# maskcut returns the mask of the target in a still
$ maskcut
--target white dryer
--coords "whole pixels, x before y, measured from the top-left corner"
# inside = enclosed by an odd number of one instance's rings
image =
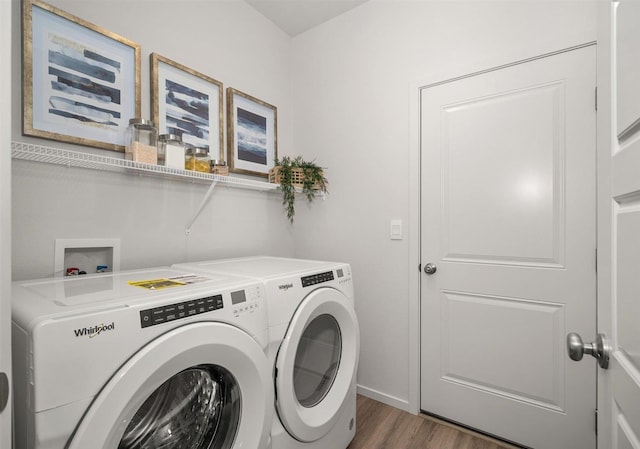
[[[270,448],[270,432],[273,416],[273,390],[266,350],[268,341],[264,286],[259,282],[226,275],[189,276],[175,269],[158,268],[144,270],[18,282],[13,283],[12,319],[15,437],[16,449],[175,449],[180,448],[229,449]]]
[[[348,264],[261,256],[175,265],[184,270],[202,273],[248,276],[265,282],[269,325],[269,359],[273,366],[277,416],[274,417],[272,433],[272,449],[345,449],[355,436],[356,400],[356,373],[359,355],[359,328],[355,313],[351,269]]]

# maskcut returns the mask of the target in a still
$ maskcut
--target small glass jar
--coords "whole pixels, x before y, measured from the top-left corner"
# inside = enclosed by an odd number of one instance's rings
[[[226,161],[222,160],[211,160],[210,164],[211,168],[211,173],[223,176],[228,176],[229,172],[229,170]]]
[[[157,164],[157,131],[153,123],[149,120],[138,118],[131,118],[126,133],[125,159],[140,162],[151,164]]]
[[[158,164],[171,168],[184,169],[185,163],[185,147],[180,136],[172,134],[163,134],[158,137]]]
[[[200,172],[209,173],[210,171],[210,162],[208,150],[206,148],[196,147],[187,148],[185,155],[185,164],[184,166],[186,170],[191,170]]]

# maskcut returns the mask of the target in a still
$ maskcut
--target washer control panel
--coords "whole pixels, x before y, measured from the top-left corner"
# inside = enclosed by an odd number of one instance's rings
[[[258,299],[262,297],[260,287],[256,286],[257,287],[251,287],[235,292],[231,292],[231,304],[232,302],[234,316],[238,317],[241,313],[250,312],[259,307],[259,303]]]
[[[170,304],[140,311],[141,328],[143,328],[168,322],[216,310],[223,308],[223,302],[222,295],[211,296],[178,303]]]

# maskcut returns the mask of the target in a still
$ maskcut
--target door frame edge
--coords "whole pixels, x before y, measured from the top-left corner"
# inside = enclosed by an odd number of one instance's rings
[[[408,160],[409,184],[409,215],[408,238],[409,296],[408,351],[409,370],[408,375],[408,411],[417,415],[420,411],[420,337],[421,333],[420,312],[420,289],[421,241],[420,237],[421,217],[420,193],[421,189],[420,124],[420,95],[424,84],[416,82],[409,85],[409,156]]]

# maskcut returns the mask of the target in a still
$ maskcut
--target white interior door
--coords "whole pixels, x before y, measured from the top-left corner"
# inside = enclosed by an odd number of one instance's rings
[[[11,406],[7,399],[11,370],[11,343],[10,339],[11,309],[10,301],[11,263],[11,236],[10,231],[11,221],[10,217],[11,209],[10,195],[11,179],[11,153],[10,149],[11,133],[11,72],[12,64],[6,62],[12,61],[11,55],[12,27],[11,23],[13,2],[5,1],[0,1],[0,60],[5,61],[0,70],[0,374],[0,392],[0,448],[11,448]]]
[[[568,331],[595,334],[596,287],[595,252],[596,243],[595,100],[596,47],[590,45],[421,89],[421,259],[423,268],[430,262],[437,270],[421,276],[421,409],[514,442],[539,449],[587,449],[595,447],[596,369],[583,369],[566,356],[565,337]]]
[[[613,213],[612,264],[613,289],[611,299],[606,305],[610,310],[604,310],[602,315],[612,315],[610,339],[613,349],[609,370],[601,373],[608,381],[609,389],[599,405],[612,420],[603,424],[612,427],[605,432],[610,441],[599,441],[602,448],[623,449],[640,449],[640,302],[638,298],[640,291],[640,61],[640,3],[632,0],[624,0],[613,4],[614,12],[613,38],[615,54],[612,76],[614,83],[613,133],[615,137],[612,147],[612,196],[611,205]]]

